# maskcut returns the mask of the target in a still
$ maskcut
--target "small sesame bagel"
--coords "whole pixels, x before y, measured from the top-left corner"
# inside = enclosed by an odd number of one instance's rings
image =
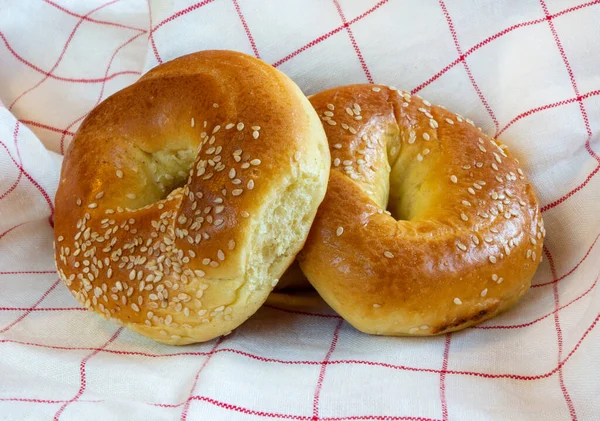
[[[324,131],[316,113],[298,87],[280,71],[250,56],[231,51],[206,51],[181,57],[152,69],[136,83],[106,99],[85,118],[67,152],[56,197],[55,243],[58,274],[82,305],[161,343],[185,344],[210,340],[239,326],[260,307],[304,243],[318,207],[325,194],[330,165],[330,156]]]
[[[311,102],[323,121],[333,162],[328,189],[299,260],[303,272],[328,304],[357,329],[367,333],[385,335],[433,335],[462,329],[490,318],[513,305],[529,288],[531,279],[542,257],[542,243],[545,232],[536,197],[517,161],[500,142],[485,135],[468,120],[419,98],[386,86],[372,85],[354,85],[331,89],[314,95]]]

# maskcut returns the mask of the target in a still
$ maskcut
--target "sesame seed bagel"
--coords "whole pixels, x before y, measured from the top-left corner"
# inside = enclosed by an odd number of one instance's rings
[[[357,329],[367,333],[386,335],[433,335],[462,329],[490,318],[513,305],[529,288],[531,279],[542,257],[542,243],[545,233],[536,197],[517,161],[500,142],[487,136],[470,121],[419,98],[386,86],[372,85],[354,85],[327,90],[311,97],[311,102],[322,119],[328,139],[333,163],[326,197],[319,210],[305,246],[299,257],[301,269],[326,302]]]
[[[66,154],[56,197],[55,238],[57,272],[81,304],[154,340],[170,344],[185,344],[210,340],[239,326],[259,308],[306,240],[317,209],[325,194],[331,158],[322,125],[306,97],[287,76],[265,63],[244,54],[227,51],[206,51],[181,57],[152,69],[134,84],[106,99],[85,118]]]

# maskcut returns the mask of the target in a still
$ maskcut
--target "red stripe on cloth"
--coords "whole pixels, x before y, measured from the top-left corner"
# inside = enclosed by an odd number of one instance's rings
[[[486,330],[501,329],[511,329],[522,328],[530,326],[539,322],[549,317],[549,316],[557,314],[561,310],[565,308],[578,301],[584,297],[596,287],[599,277],[597,277],[593,283],[587,290],[577,297],[566,304],[558,308],[555,308],[555,310],[540,317],[530,322],[514,325],[495,325],[473,326],[472,329],[482,329]],[[556,281],[552,283],[556,285]]]
[[[61,154],[64,154],[64,143],[67,132],[76,124],[85,118],[93,108],[97,106],[101,102],[106,84],[104,82],[101,87],[100,93],[98,99],[95,104],[90,110],[69,124],[63,133],[60,142],[60,148]],[[119,46],[112,54],[106,69],[105,74],[109,72],[115,57],[120,50],[144,34],[140,33],[132,37]]]
[[[1,330],[0,329],[0,333],[4,333],[6,332],[24,319],[51,293],[56,287],[60,282],[60,279],[51,285],[51,287],[43,293],[43,295],[29,308],[20,316],[14,321],[10,324]]]
[[[570,353],[555,368],[548,372],[537,375],[523,375],[508,373],[503,374],[469,371],[446,370],[446,374],[459,375],[463,375],[487,378],[507,378],[515,380],[529,381],[533,381],[547,378],[557,373],[559,369],[565,365],[578,349],[588,335],[595,327],[600,319],[599,314],[584,333]],[[16,343],[24,345],[66,350],[91,350],[99,352],[127,355],[134,355],[154,357],[168,357],[184,355],[207,355],[210,353],[202,352],[184,352],[173,354],[153,354],[130,351],[109,350],[102,348],[90,348],[57,346],[32,343],[8,339],[1,339],[0,343]],[[365,365],[381,367],[402,371],[421,372],[441,374],[442,370],[438,369],[414,367],[393,364],[374,361],[358,360],[330,360],[325,364],[329,365],[338,364],[348,364]],[[299,364],[322,365],[323,361],[292,361],[282,362],[286,364]],[[280,360],[270,359],[255,355],[255,359],[272,363],[279,363]],[[244,355],[253,355],[225,348],[222,352],[227,352],[234,351],[239,354]],[[221,350],[216,350],[215,353],[221,352]],[[183,403],[177,405],[180,407]]]
[[[338,0],[333,0],[334,4],[343,23],[343,25],[347,32],[353,47],[355,51],[362,68],[369,83],[374,83],[372,76],[365,61],[361,51],[357,43],[349,24],[346,20],[345,16],[341,7]]]
[[[445,379],[448,367],[449,354],[451,341],[451,333],[446,334],[444,351],[443,358],[442,369],[440,373],[440,396],[442,411],[442,417],[443,421],[448,421],[448,410],[445,389]]]
[[[580,191],[585,187],[598,172],[600,169],[600,165],[598,165],[586,178],[580,185],[573,189],[563,196],[555,201],[541,207],[539,211],[543,213],[561,204]]]
[[[520,114],[514,118],[501,129],[494,137],[499,137],[502,133],[515,123],[523,118],[542,111],[549,109],[555,108],[560,106],[565,105],[585,99],[598,95],[600,95],[600,90],[594,90],[584,95],[548,104],[538,107],[529,110],[525,112]]]
[[[76,134],[73,132],[61,129],[30,120],[19,120],[19,122],[28,126],[32,126],[34,127],[43,129],[57,133],[65,135],[73,136]]]
[[[0,235],[0,239],[1,239],[6,235],[10,233],[12,231],[26,224],[26,222],[24,222],[16,225],[6,230],[2,233]]]
[[[532,285],[532,288],[545,286],[554,284],[564,279],[570,275],[579,267],[582,262],[586,260],[597,241],[600,237],[600,233],[599,233],[583,257],[573,268],[563,275],[557,278],[555,278],[549,282]]]
[[[497,131],[498,131],[499,125],[498,121],[494,113],[479,87],[474,78],[462,51],[454,25],[446,7],[444,0],[439,0],[439,4],[446,19],[456,49],[462,62],[468,77],[472,85],[493,122]]]
[[[67,400],[50,400],[46,399],[28,398],[0,398],[0,401],[4,401],[25,402],[29,403],[50,404],[55,404],[67,402]],[[88,402],[93,403],[104,402],[104,400],[79,400],[82,402]]]
[[[193,384],[190,390],[189,396],[184,405],[180,419],[182,421],[186,421],[188,413],[190,404],[200,375],[205,368],[212,357],[215,353],[219,345],[224,341],[225,337],[221,336],[215,343],[212,348],[207,355],[205,360],[196,374],[194,380]]]
[[[381,0],[375,5],[369,9],[345,24],[338,27],[318,37],[296,50],[279,60],[272,64],[273,67],[278,67],[284,63],[288,61],[299,54],[311,48],[335,34],[341,31],[345,28],[359,21],[370,14],[389,1],[390,0]]]
[[[23,165],[17,162],[10,152],[7,146],[0,140],[0,146],[4,147],[9,157],[26,178],[35,186],[42,195],[46,201],[50,209],[50,215],[48,218],[49,224],[53,227],[54,206],[50,197],[50,196],[42,186],[24,169]],[[20,122],[17,120],[13,134],[16,149],[19,160],[21,160],[20,154],[17,142]]]
[[[326,371],[326,368],[331,356],[334,351],[339,338],[339,332],[343,324],[343,320],[339,320],[334,330],[332,340],[328,351],[325,358],[321,364],[320,372],[318,378],[315,390],[313,400],[313,420],[319,419],[319,405],[320,395]]]
[[[0,275],[13,275],[32,274],[54,274],[58,273],[54,270],[49,270],[45,271],[0,271]]]
[[[177,12],[170,16],[166,18],[159,23],[150,30],[149,37],[155,57],[158,63],[162,64],[163,62],[158,51],[154,38],[153,34],[155,32],[166,24],[180,17],[185,15],[206,5],[213,2],[215,0],[203,0]],[[148,0],[149,10],[151,14],[150,0]]]
[[[79,400],[79,399],[85,391],[87,385],[86,378],[86,365],[89,360],[99,352],[106,347],[115,340],[125,327],[119,327],[112,337],[103,344],[100,349],[96,350],[84,357],[80,364],[80,387],[78,391],[75,396],[71,399],[65,402],[59,409],[54,416],[53,420],[58,421],[60,417],[68,405],[75,402]]]
[[[469,49],[461,56],[448,65],[421,84],[411,90],[411,94],[417,93],[436,80],[475,51],[488,44],[493,40],[502,36],[516,29],[527,26],[538,24],[546,21],[546,18],[540,18],[513,25],[485,39]],[[594,5],[599,4],[600,0],[595,0],[577,6],[568,8],[549,16],[551,19],[587,7]]]
[[[0,196],[0,200],[4,199],[7,196],[13,191],[14,191],[21,180],[23,173],[23,171],[19,169],[19,172],[16,180],[9,189],[8,189],[1,195]],[[16,142],[17,142],[17,136],[15,135],[14,134],[13,139],[15,143],[15,148],[19,147],[18,146]],[[1,239],[3,235],[0,235]]]
[[[560,304],[558,287],[558,283],[553,283],[553,291],[555,306],[554,319],[558,345],[557,360],[559,364],[562,359],[563,349],[563,338],[558,311]],[[571,416],[571,421],[577,421],[576,411],[571,398],[564,381],[562,367],[560,367],[558,371],[559,381],[560,387]],[[548,260],[553,278],[557,280],[556,268],[551,254],[548,248],[544,246],[543,250]]]
[[[105,82],[112,79],[117,76],[128,74],[140,74],[140,72],[134,71],[121,71],[104,78],[69,78],[55,75],[49,72],[44,70],[25,59],[21,56],[11,47],[3,33],[0,30],[0,37],[11,54],[20,62],[35,71],[49,77],[50,78],[62,81],[77,83],[92,84]]]
[[[257,48],[256,44],[241,10],[237,0],[232,0],[233,3],[239,18],[244,28],[245,32],[254,54],[256,58],[260,59],[260,55]]]
[[[65,311],[87,311],[87,309],[80,307],[67,307],[45,308],[38,308],[16,307],[0,307],[0,311],[23,311],[42,312]]]
[[[280,413],[255,410],[224,402],[205,396],[193,395],[191,400],[204,402],[230,411],[259,417],[281,419],[308,421],[341,421],[358,420],[403,421],[443,421],[435,419],[422,417],[408,416],[382,415],[362,415],[338,417],[319,417]],[[175,408],[184,404],[182,403],[175,404],[157,403],[147,403],[148,405],[166,408]]]
[[[99,6],[89,12],[83,17],[79,19],[79,20],[72,30],[67,39],[58,58],[50,70],[49,72],[51,75],[61,62],[71,42],[80,26],[84,22],[84,18],[103,8],[113,4],[121,0],[110,0],[110,1]],[[20,99],[37,88],[50,78],[48,74],[45,77],[33,86],[27,89],[17,96],[9,106],[8,109],[11,110]]]
[[[591,142],[592,133],[587,112],[583,103],[579,90],[575,76],[561,41],[559,37],[546,4],[544,0],[540,0],[540,3],[543,9],[549,26],[562,59],[569,75],[572,86],[577,98],[588,137],[585,144],[586,145],[586,149],[598,162],[600,165],[600,156],[595,153],[591,148],[590,142]]]
[[[121,28],[134,30],[142,32],[146,32],[146,30],[118,23],[90,18],[88,15],[81,15],[70,10],[50,0],[42,0],[46,3],[70,15],[75,17],[80,18],[89,22],[95,23],[103,25],[112,26]]]

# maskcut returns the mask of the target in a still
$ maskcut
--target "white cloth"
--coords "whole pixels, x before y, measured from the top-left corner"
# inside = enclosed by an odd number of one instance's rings
[[[600,312],[599,274],[600,192],[600,62],[598,57],[600,1],[566,0],[495,1],[319,0],[178,0],[146,2],[142,0],[0,0],[0,131],[0,419],[11,420],[262,420],[600,420]],[[308,94],[336,85],[374,81],[411,91],[473,119],[489,134],[499,136],[521,160],[539,195],[548,234],[544,259],[534,279],[535,286],[515,309],[478,327],[454,334],[424,339],[370,337],[356,332],[322,304],[299,303],[292,311],[266,307],[230,335],[218,341],[180,348],[159,345],[82,310],[55,274],[52,256],[52,203],[58,181],[61,157],[84,115],[103,98],[128,85],[159,62],[202,49],[233,49],[253,54],[285,71]]]

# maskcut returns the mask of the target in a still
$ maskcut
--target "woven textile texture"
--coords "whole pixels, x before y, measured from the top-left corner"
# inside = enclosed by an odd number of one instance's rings
[[[0,0],[0,419],[5,420],[371,420],[551,420],[600,420],[600,294],[597,286],[600,269],[600,37],[600,1],[571,0],[202,0]],[[505,142],[518,157],[538,193],[548,234],[541,264],[530,291],[513,311],[465,331],[430,339],[369,337],[354,330],[320,301],[300,298],[285,306],[276,298],[230,335],[208,343],[184,347],[165,347],[125,330],[82,309],[58,279],[52,257],[53,202],[63,154],[86,113],[106,97],[137,80],[146,70],[180,55],[203,49],[232,49],[254,55],[287,73],[308,95],[336,85],[373,82],[394,85],[471,118],[487,133]]]

